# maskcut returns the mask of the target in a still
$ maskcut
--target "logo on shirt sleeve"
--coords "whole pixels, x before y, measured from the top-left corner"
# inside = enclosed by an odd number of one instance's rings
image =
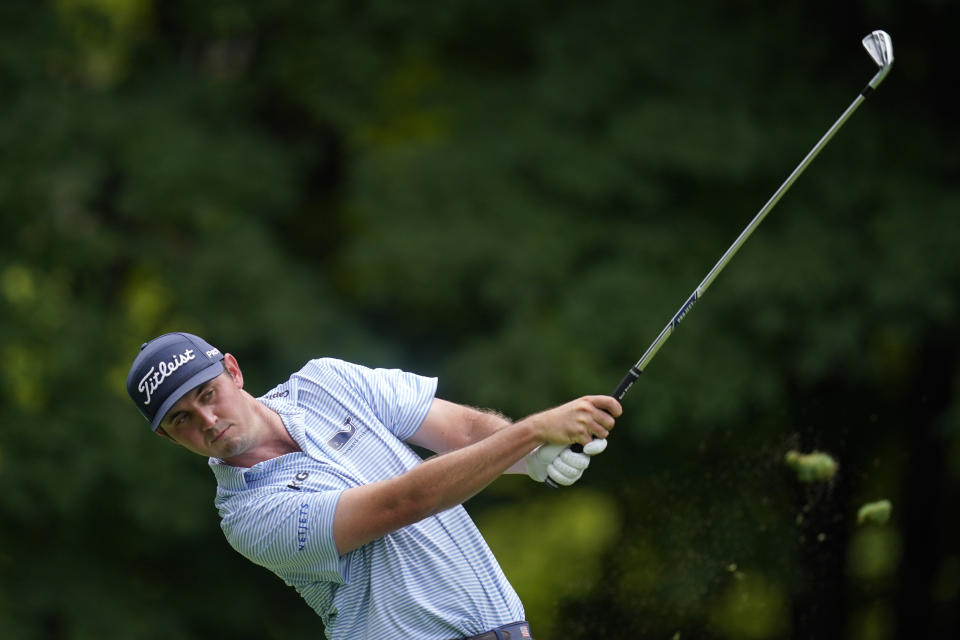
[[[305,549],[308,539],[310,531],[309,520],[309,513],[310,507],[309,503],[302,503],[300,507],[297,530],[298,551],[302,551]]]

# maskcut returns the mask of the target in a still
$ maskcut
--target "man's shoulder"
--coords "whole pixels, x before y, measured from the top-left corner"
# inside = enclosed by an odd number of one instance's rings
[[[298,370],[291,374],[288,383],[295,381],[300,384],[307,384],[328,385],[337,380],[351,380],[363,374],[365,367],[351,362],[331,357],[322,357],[309,360]]]
[[[353,364],[333,358],[326,357],[308,360],[300,369],[293,372],[287,379],[270,389],[258,398],[262,401],[297,404],[297,398],[301,389],[310,390],[331,386],[335,381],[344,377],[344,372],[349,371]]]

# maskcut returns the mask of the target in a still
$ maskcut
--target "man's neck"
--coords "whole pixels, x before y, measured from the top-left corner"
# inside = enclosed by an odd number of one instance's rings
[[[259,443],[251,449],[237,456],[224,460],[228,465],[248,468],[258,463],[301,450],[299,446],[288,431],[280,415],[248,394],[248,400],[252,405],[257,427],[256,431],[261,434]]]

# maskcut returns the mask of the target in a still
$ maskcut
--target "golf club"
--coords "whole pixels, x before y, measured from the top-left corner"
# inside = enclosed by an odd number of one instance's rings
[[[859,94],[808,153],[750,222],[683,304],[637,362],[629,369],[612,394],[617,400],[621,400],[676,328],[727,264],[776,204],[870,93],[878,87],[888,73],[894,60],[892,40],[888,34],[880,29],[865,36],[861,42],[873,60],[880,68]],[[548,477],[545,484],[554,488],[559,486]],[[570,445],[574,451],[582,451],[580,444]]]

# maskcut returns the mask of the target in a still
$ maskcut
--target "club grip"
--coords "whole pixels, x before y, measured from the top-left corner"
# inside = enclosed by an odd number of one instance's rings
[[[639,377],[642,372],[634,366],[629,369],[611,395],[619,401],[621,402],[626,393]]]
[[[611,395],[619,401],[621,401],[625,394],[639,377],[641,372],[634,366],[629,369],[617,386],[615,390]],[[549,488],[557,489],[561,487],[548,476],[544,482]],[[578,443],[569,446],[570,450],[577,453],[581,453],[584,447]]]

